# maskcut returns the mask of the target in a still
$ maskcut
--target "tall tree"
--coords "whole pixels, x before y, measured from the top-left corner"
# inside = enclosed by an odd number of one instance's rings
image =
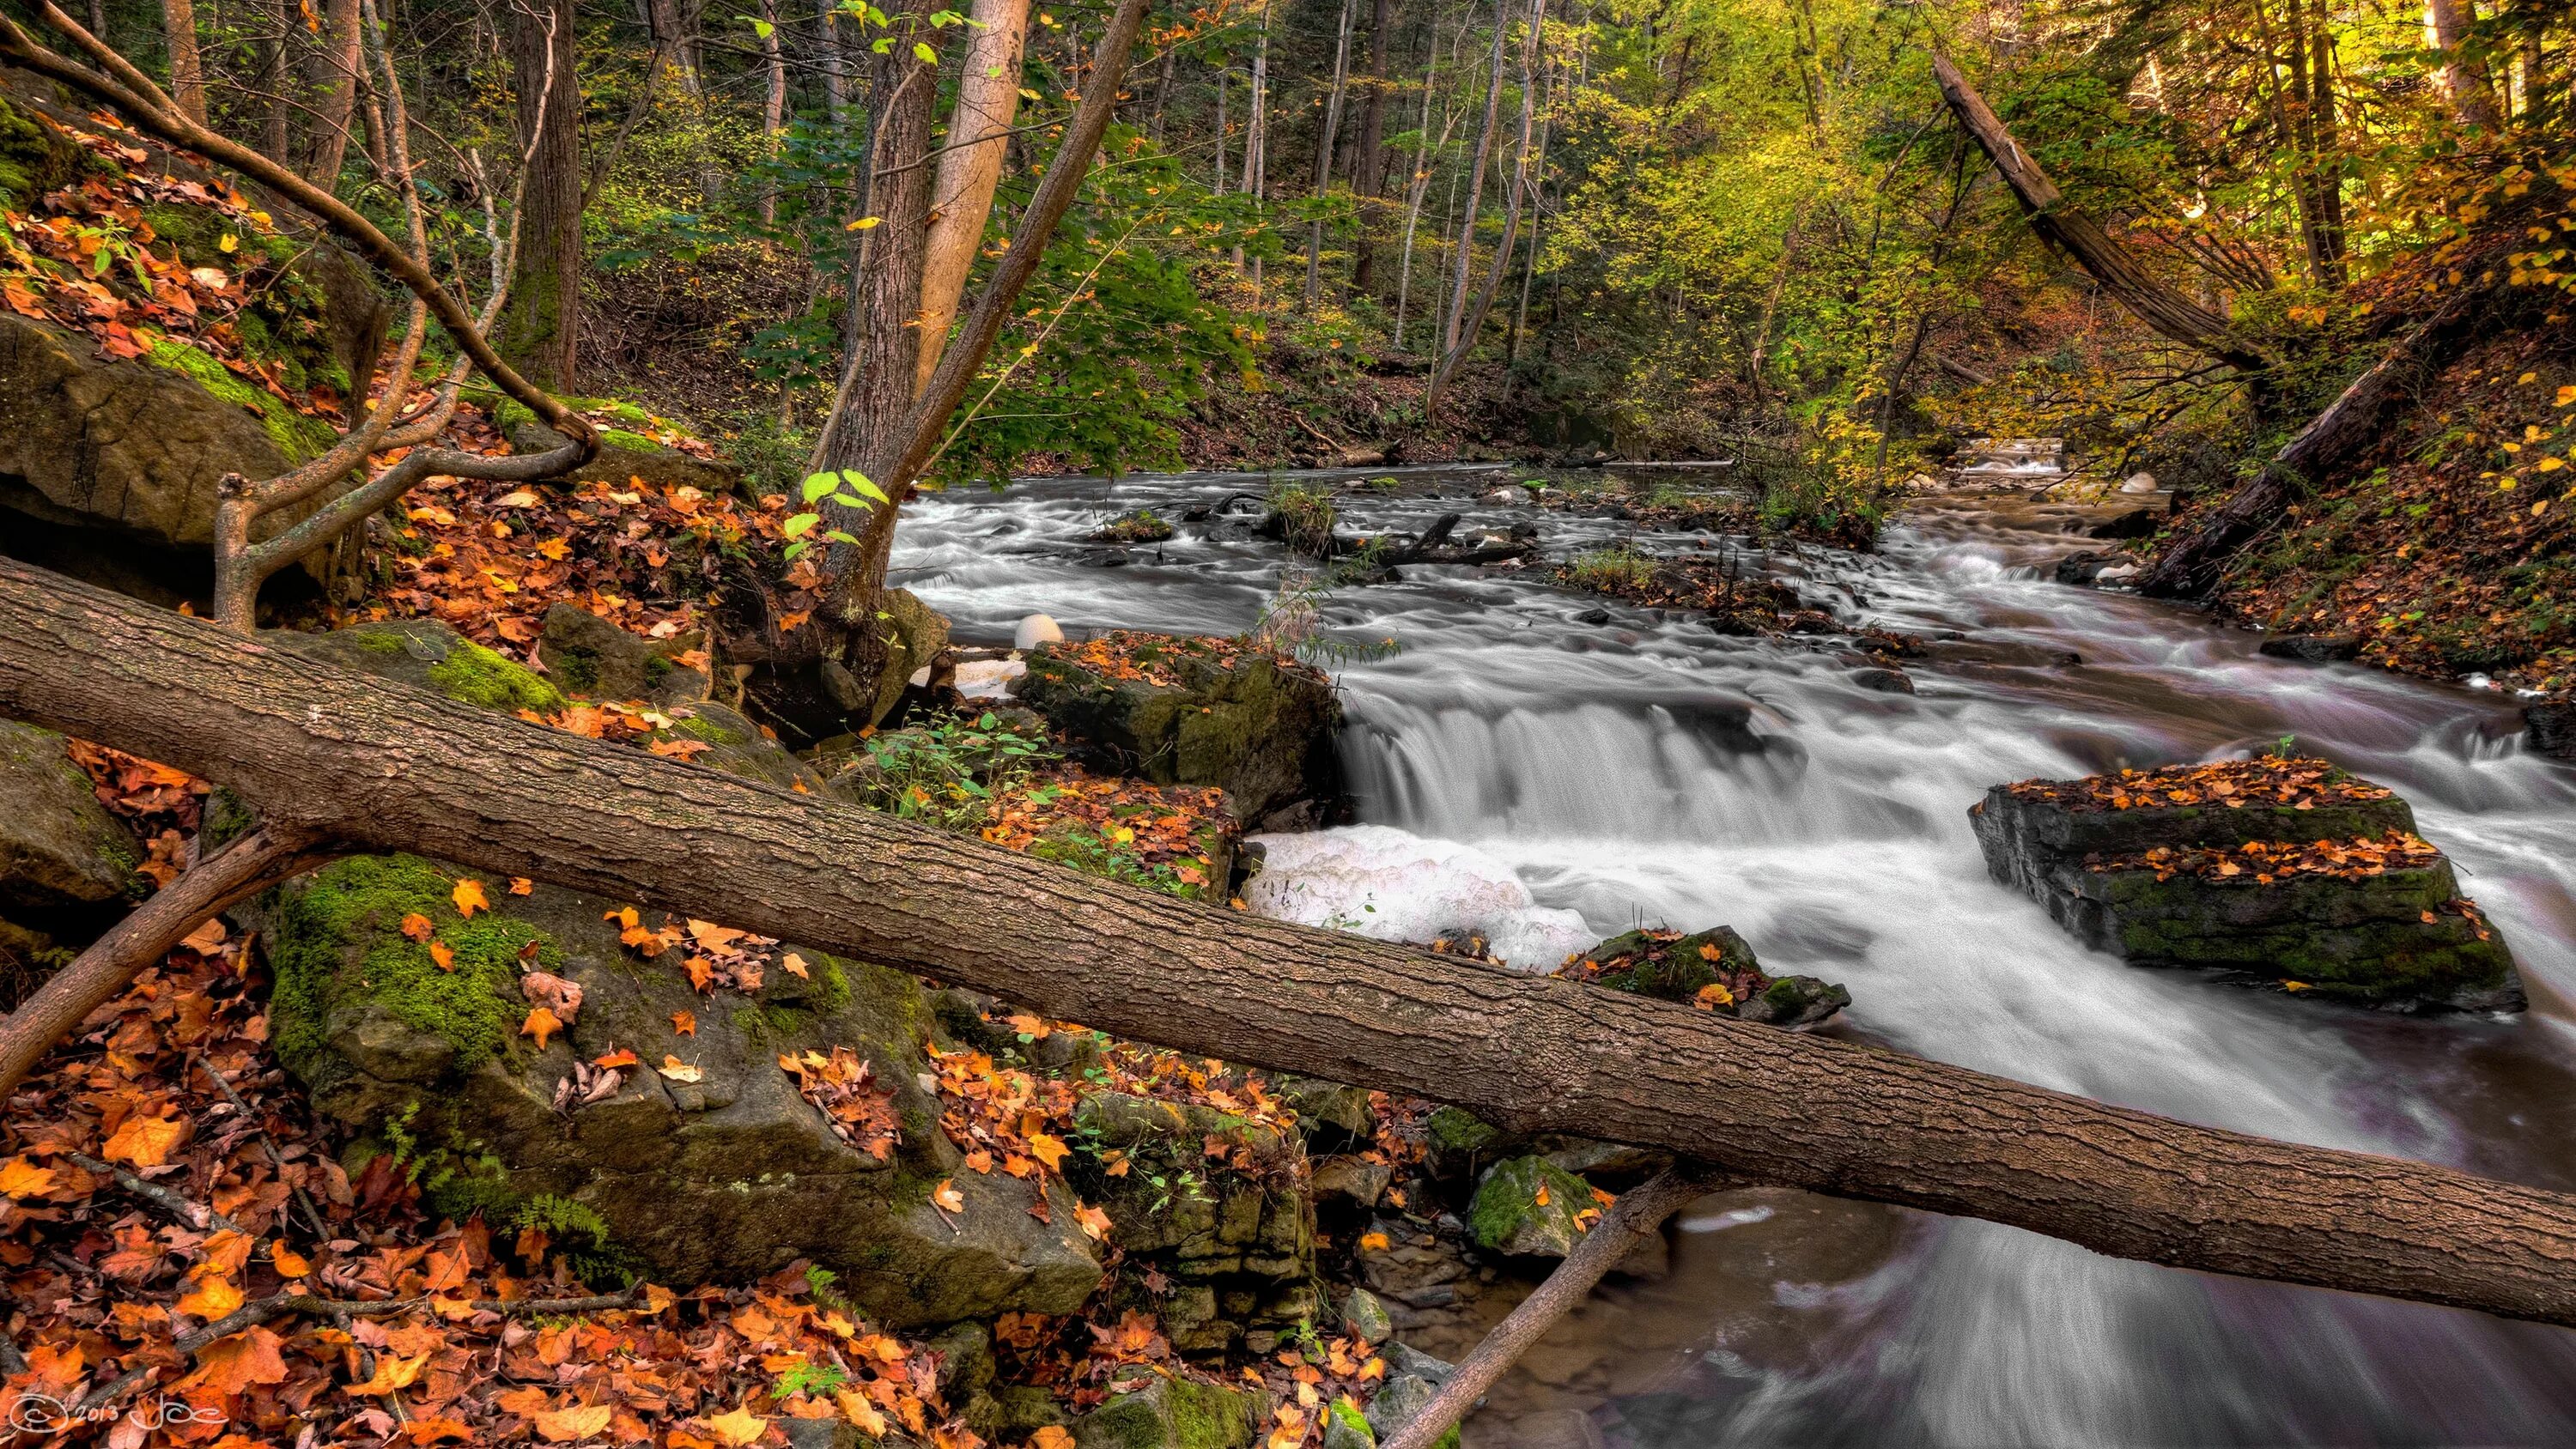
[[[1463,219],[1459,223],[1457,251],[1452,261],[1452,283],[1443,306],[1436,356],[1443,356],[1456,349],[1473,268],[1473,249],[1484,183],[1499,120],[1504,77],[1504,57],[1509,0],[1496,0],[1485,104],[1466,179]]]
[[[336,183],[346,154],[357,94],[361,51],[360,0],[327,0],[322,24],[322,44],[311,59],[308,71],[308,130],[300,172],[316,185],[328,189]]]
[[[1320,298],[1320,261],[1325,230],[1320,208],[1328,196],[1333,163],[1347,88],[1349,45],[1352,22],[1352,0],[1342,0],[1338,19],[1334,66],[1318,131],[1313,193],[1318,212],[1311,221],[1303,291],[1305,305],[1311,310]]]
[[[513,0],[506,39],[513,76],[522,154],[528,158],[522,194],[519,244],[509,302],[500,327],[503,353],[539,387],[562,393],[575,388],[583,258],[583,180],[579,136],[581,100],[576,69],[575,34],[576,8],[572,0]]]
[[[974,0],[969,43],[961,67],[951,119],[932,190],[932,220],[923,273],[915,392],[926,386],[939,361],[988,222],[1017,111],[1029,8],[1028,0]]]
[[[1365,294],[1373,279],[1375,250],[1370,223],[1371,204],[1383,194],[1387,168],[1383,117],[1390,88],[1388,71],[1390,31],[1392,27],[1392,0],[1374,0],[1360,132],[1349,172],[1362,219],[1354,249],[1352,288]]]
[[[206,89],[199,46],[193,0],[162,0],[165,37],[171,76],[170,97],[188,119],[203,123],[206,119]]]

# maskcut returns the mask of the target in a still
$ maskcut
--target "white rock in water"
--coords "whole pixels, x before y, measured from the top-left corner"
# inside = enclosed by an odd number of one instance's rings
[[[1013,647],[1018,650],[1027,650],[1041,643],[1063,641],[1065,636],[1056,621],[1049,615],[1037,613],[1023,618],[1016,627]]]
[[[1264,867],[1246,884],[1242,898],[1254,913],[1299,924],[1330,927],[1384,941],[1426,943],[1444,931],[1470,930],[1486,936],[1493,954],[1518,970],[1541,974],[1600,939],[1575,911],[1540,907],[1508,865],[1469,846],[1416,836],[1390,827],[1365,825],[1315,832],[1252,835],[1264,848]]]
[[[1026,674],[1027,666],[1024,661],[1014,660],[973,660],[959,663],[955,669],[954,686],[961,695],[970,699],[997,699],[1009,697],[1011,682]]]
[[[2100,570],[2094,577],[2095,584],[2109,584],[2125,582],[2137,576],[2141,570],[2137,564],[2119,564]]]
[[[2154,476],[2149,472],[2141,471],[2131,475],[2123,484],[2120,491],[2125,494],[2135,494],[2152,493],[2159,491],[2160,485]]]

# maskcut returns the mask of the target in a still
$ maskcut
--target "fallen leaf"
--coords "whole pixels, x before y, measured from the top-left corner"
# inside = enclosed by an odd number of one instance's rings
[[[843,1414],[862,1434],[880,1438],[885,1436],[890,1426],[884,1416],[862,1396],[848,1389],[836,1391],[835,1401]]]
[[[514,896],[527,896],[531,894],[533,889],[533,880],[523,877],[512,877],[509,882],[508,893]]]
[[[784,954],[780,962],[783,969],[801,979],[811,980],[808,965],[799,954],[791,951]]]
[[[347,1385],[346,1392],[355,1397],[377,1396],[391,1394],[410,1386],[416,1381],[432,1355],[425,1353],[406,1359],[387,1353],[379,1356],[374,1374],[366,1382]]]
[[[1074,1449],[1076,1442],[1072,1435],[1061,1426],[1051,1424],[1040,1427],[1030,1440],[1030,1449]]]
[[[442,941],[432,939],[428,944],[428,952],[436,965],[443,971],[454,971],[454,951]]]
[[[33,1164],[23,1155],[0,1165],[0,1195],[16,1198],[40,1196],[53,1188],[57,1175],[54,1169]]]
[[[962,1193],[954,1184],[953,1178],[942,1181],[932,1195],[933,1202],[942,1209],[952,1212],[962,1211],[966,1204]]]
[[[549,1035],[563,1029],[562,1024],[553,1011],[543,1006],[538,1006],[531,1010],[523,1024],[520,1035],[535,1036],[539,1051],[545,1050]]]
[[[175,1305],[180,1312],[192,1314],[211,1322],[219,1320],[242,1306],[245,1297],[226,1275],[219,1272],[203,1273],[195,1282],[194,1290],[178,1299]]]
[[[1067,1144],[1054,1136],[1041,1132],[1029,1134],[1028,1141],[1029,1152],[1051,1169],[1060,1169],[1060,1165],[1068,1150]]]
[[[537,1412],[529,1416],[538,1433],[550,1442],[568,1443],[596,1436],[606,1429],[614,1413],[611,1405],[601,1404]]]
[[[656,1070],[663,1077],[685,1083],[695,1083],[703,1080],[703,1071],[698,1067],[683,1062],[675,1056],[666,1054],[664,1061]]]
[[[227,937],[227,930],[221,917],[212,917],[181,940],[182,946],[201,955],[214,955]]]
[[[425,942],[432,938],[435,928],[434,922],[425,914],[414,912],[406,915],[400,923],[401,934],[417,942]]]
[[[1095,1240],[1105,1240],[1113,1227],[1108,1215],[1099,1208],[1086,1205],[1077,1206],[1074,1217],[1084,1233]]]
[[[137,1113],[128,1116],[110,1137],[102,1153],[108,1160],[125,1163],[136,1168],[150,1168],[163,1164],[184,1135],[186,1123],[175,1117],[145,1117]]]
[[[613,1070],[640,1065],[640,1059],[630,1049],[616,1048],[594,1059],[592,1064],[603,1069]]]
[[[693,1013],[685,1010],[681,1010],[671,1013],[671,1019],[674,1032],[679,1035],[694,1036],[696,1032],[696,1021]]]
[[[743,1449],[759,1440],[766,1431],[769,1421],[750,1413],[747,1408],[740,1408],[728,1414],[708,1418],[704,1421],[715,1432],[722,1443],[734,1449]]]
[[[273,1246],[271,1252],[272,1264],[281,1277],[289,1280],[305,1277],[311,1272],[311,1264],[308,1260],[280,1242]]]
[[[453,887],[451,897],[460,914],[469,920],[477,909],[487,911],[491,909],[482,884],[476,880],[468,878],[458,880]]]
[[[198,1352],[198,1368],[173,1386],[180,1392],[202,1387],[223,1394],[245,1394],[253,1385],[282,1383],[288,1376],[280,1351],[284,1340],[268,1329],[258,1326],[220,1340]]]

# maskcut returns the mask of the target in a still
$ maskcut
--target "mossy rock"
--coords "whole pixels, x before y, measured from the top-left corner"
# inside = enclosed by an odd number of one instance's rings
[[[1046,643],[1031,651],[1018,695],[1054,726],[1124,769],[1161,783],[1222,787],[1236,816],[1250,823],[1299,800],[1328,800],[1339,791],[1334,737],[1343,716],[1331,682],[1317,673],[1257,656],[1237,656],[1230,662],[1178,638],[1159,657],[1180,682],[1174,685],[1104,677],[1082,663],[1071,645]]]
[[[857,727],[872,727],[890,715],[915,676],[932,665],[948,646],[950,622],[905,589],[888,589],[881,593],[873,625],[886,649],[883,664],[874,680],[861,679],[838,661],[824,660],[820,675],[834,702]]]
[[[1362,1410],[1346,1398],[1336,1398],[1327,1409],[1322,1449],[1376,1449],[1377,1439]]]
[[[1586,980],[1612,989],[1705,1008],[1738,1019],[1798,1030],[1820,1024],[1851,1004],[1848,989],[1811,976],[1775,977],[1763,971],[1750,945],[1731,928],[1719,927],[1697,933],[1639,930],[1606,940],[1584,954]]]
[[[702,637],[691,633],[668,641],[645,638],[570,602],[558,602],[545,614],[535,651],[551,678],[562,690],[581,698],[614,701],[640,700],[664,706],[707,700],[711,681],[706,670],[677,663],[676,657],[696,647]]]
[[[694,487],[713,496],[736,491],[742,474],[728,464],[701,459],[633,430],[653,425],[651,416],[636,405],[611,399],[566,398],[567,405],[582,413],[602,413],[629,426],[599,427],[599,450],[589,462],[560,476],[570,482],[601,482],[620,487],[639,477],[658,488]],[[520,456],[542,453],[564,445],[565,437],[539,422],[523,405],[505,399],[494,410],[494,422]]]
[[[1478,1186],[1467,1219],[1477,1244],[1488,1251],[1514,1256],[1562,1258],[1587,1231],[1577,1217],[1595,1206],[1588,1183],[1543,1158],[1531,1154],[1496,1164]]]
[[[0,207],[25,212],[37,198],[76,179],[81,169],[81,149],[42,124],[34,115],[11,104],[5,96],[0,96]]]
[[[147,888],[135,874],[143,856],[136,838],[97,798],[90,777],[70,758],[65,737],[28,725],[0,719],[0,908],[31,934],[24,953],[31,956],[52,949],[54,942],[34,943],[35,934],[82,943],[109,924]]]
[[[1250,1449],[1261,1441],[1271,1414],[1268,1394],[1182,1378],[1163,1378],[1138,1391],[1118,1395],[1073,1423],[1076,1449]]]
[[[279,632],[264,637],[307,657],[435,692],[462,703],[509,714],[524,710],[546,715],[563,709],[564,696],[540,675],[461,635],[450,626],[431,619],[364,623],[326,633]]]

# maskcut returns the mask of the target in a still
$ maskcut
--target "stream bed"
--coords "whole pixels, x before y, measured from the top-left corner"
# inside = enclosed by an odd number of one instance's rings
[[[2257,656],[2256,639],[2168,605],[2048,583],[2046,564],[2082,546],[2080,509],[2006,494],[1932,499],[1891,523],[1873,556],[1810,549],[1774,560],[1841,617],[1926,637],[1911,695],[1879,692],[1830,647],[1718,636],[1695,617],[1627,607],[1547,586],[1543,571],[1407,568],[1402,582],[1336,590],[1321,605],[1334,638],[1399,646],[1336,667],[1349,714],[1342,749],[1361,823],[1481,851],[1528,887],[1530,940],[1575,917],[1595,937],[1643,925],[1737,928],[1771,970],[1844,982],[1855,1003],[1833,1027],[1932,1058],[2188,1120],[2321,1145],[2395,1153],[2560,1191],[2576,1190],[2576,769],[2525,752],[2511,700],[2349,666],[2305,666]],[[1468,1449],[1536,1446],[2522,1444],[2576,1443],[2576,1334],[2455,1311],[2129,1264],[2018,1230],[1777,1189],[1708,1198],[1678,1218],[1669,1277],[1611,1281],[1540,1346],[1467,1424]],[[2400,791],[2518,954],[2532,1008],[2517,1018],[2387,1016],[2127,966],[2078,947],[2032,903],[1988,879],[1964,812],[1993,783],[2261,751],[2283,736]],[[1032,611],[1082,631],[1241,632],[1280,588],[1284,552],[1223,515],[1110,563],[1085,535],[1140,505],[1172,520],[1262,484],[1256,477],[1188,474],[1040,481],[926,497],[907,511],[893,578],[951,617],[962,642],[1001,642]],[[1485,499],[1531,470],[1394,470],[1400,487],[1341,498],[1345,529],[1422,528],[1443,511],[1465,510],[1460,536],[1535,521],[1550,559],[1628,538],[1632,525]],[[1638,539],[1655,550],[1703,542],[1665,533]]]

